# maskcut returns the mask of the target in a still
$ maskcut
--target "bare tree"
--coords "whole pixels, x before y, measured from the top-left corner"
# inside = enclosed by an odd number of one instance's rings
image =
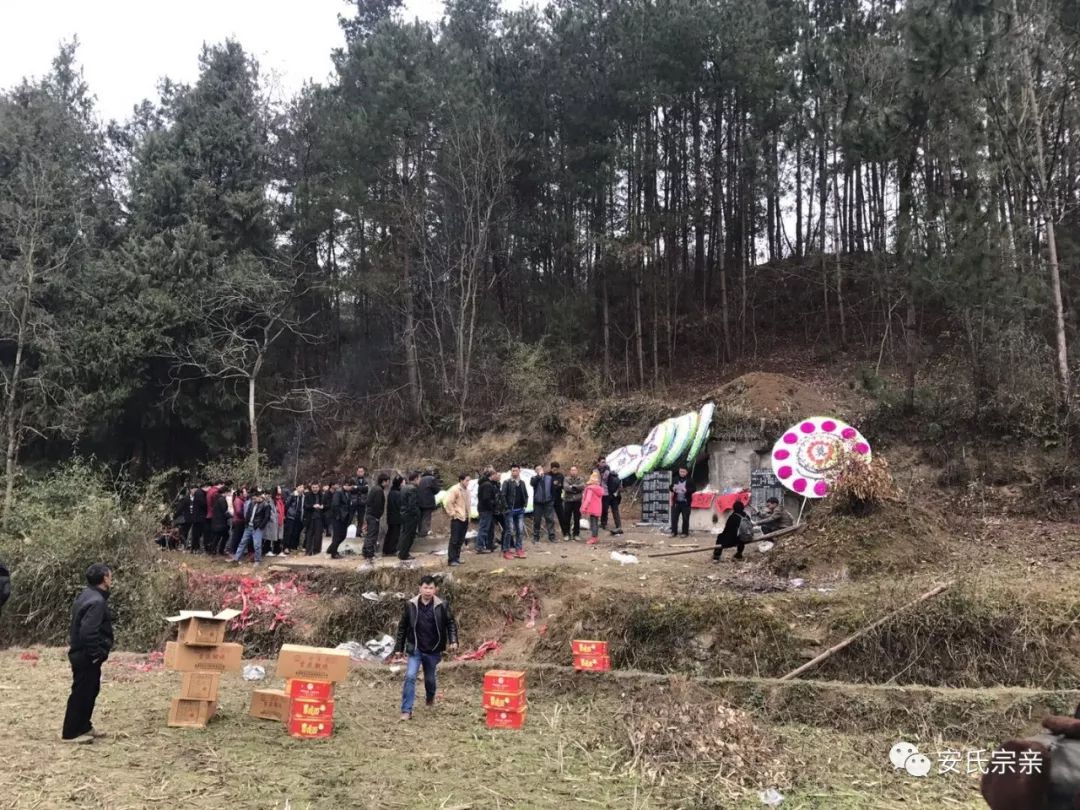
[[[10,236],[15,258],[0,264],[0,322],[4,322],[0,344],[9,344],[13,354],[10,366],[0,366],[0,388],[2,392],[5,469],[3,504],[3,522],[7,521],[12,503],[18,455],[27,434],[39,431],[28,420],[28,414],[39,422],[47,418],[43,406],[46,399],[46,388],[29,356],[54,344],[52,318],[37,300],[44,288],[64,273],[77,236],[57,244],[51,227],[56,216],[59,178],[36,158],[24,155],[23,160],[3,188],[3,200],[0,204],[0,226]],[[78,223],[78,210],[68,212]]]
[[[467,111],[452,122],[442,139],[441,150],[432,173],[427,196],[414,195],[405,201],[411,246],[420,266],[415,270],[429,317],[418,318],[415,327],[424,329],[434,345],[434,360],[445,395],[454,403],[459,434],[464,433],[477,335],[477,319],[481,291],[493,281],[489,269],[494,232],[506,216],[511,149],[504,138],[502,124],[497,114],[483,108]]]
[[[270,390],[259,392],[270,350],[283,336],[290,335],[306,343],[318,342],[317,336],[305,330],[305,324],[315,316],[301,317],[295,314],[294,302],[308,291],[300,288],[302,276],[272,272],[266,262],[250,259],[236,266],[225,281],[219,286],[200,318],[207,327],[205,334],[189,342],[175,341],[168,356],[172,359],[172,397],[179,397],[184,382],[206,378],[234,383],[237,398],[246,403],[251,453],[257,466],[260,450],[258,425],[260,416],[268,409],[299,413],[313,413],[337,400],[332,392],[309,386],[303,377],[274,376]]]

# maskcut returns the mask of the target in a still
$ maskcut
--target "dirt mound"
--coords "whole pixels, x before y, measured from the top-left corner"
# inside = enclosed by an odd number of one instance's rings
[[[787,779],[781,764],[779,741],[758,725],[749,714],[717,700],[709,691],[688,682],[675,681],[669,691],[661,688],[653,693],[647,701],[630,701],[623,716],[632,754],[631,766],[639,768],[647,781],[653,784],[663,783],[677,772],[676,791],[698,801],[709,799],[709,806],[717,806],[718,790],[730,801],[740,797],[738,787],[747,788],[763,784],[780,784]]]
[[[751,372],[726,383],[714,392],[713,396],[718,406],[745,411],[749,414],[761,417],[776,417],[793,415],[796,419],[814,415],[830,415],[836,410],[836,404],[825,397],[813,386],[786,375],[762,372]]]
[[[947,539],[946,528],[940,518],[922,507],[898,501],[882,503],[868,515],[858,517],[840,512],[827,506],[806,518],[807,529],[791,538],[782,538],[767,558],[767,565],[773,573],[785,577],[810,575],[820,578],[857,578],[875,574],[913,572],[940,559],[944,553]]]

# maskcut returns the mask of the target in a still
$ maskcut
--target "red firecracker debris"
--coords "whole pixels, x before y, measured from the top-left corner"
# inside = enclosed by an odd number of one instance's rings
[[[476,650],[456,656],[454,661],[467,661],[482,660],[489,653],[498,651],[501,647],[500,642],[493,640],[489,640],[481,644]]]
[[[210,596],[210,601],[223,607],[239,609],[241,614],[230,622],[230,630],[243,630],[255,628],[272,631],[281,625],[290,625],[294,623],[292,613],[298,599],[308,594],[307,588],[294,576],[278,580],[265,579],[242,575],[190,572],[189,582],[193,590],[198,590]]]
[[[36,666],[41,657],[37,652],[29,651],[25,651],[19,655],[20,660],[30,662],[32,666]]]

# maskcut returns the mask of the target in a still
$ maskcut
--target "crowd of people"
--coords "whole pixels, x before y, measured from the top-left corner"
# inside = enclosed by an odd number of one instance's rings
[[[287,489],[280,486],[264,489],[222,481],[187,485],[177,499],[158,541],[163,546],[196,554],[217,555],[239,563],[251,551],[257,566],[266,557],[300,554],[341,559],[340,547],[354,523],[366,565],[373,567],[376,556],[397,557],[404,566],[411,562],[413,542],[430,534],[440,486],[433,470],[396,475],[381,472],[371,480],[362,465],[354,478],[332,484],[321,480]],[[580,541],[583,527],[588,531],[587,544],[597,544],[600,532],[612,524],[611,535],[623,534],[621,517],[622,481],[600,457],[586,479],[575,465],[564,475],[558,462],[535,468],[530,483],[532,490],[532,542]],[[530,496],[517,464],[504,482],[490,466],[478,475],[475,507],[480,519],[474,549],[481,554],[501,551],[505,559],[525,558],[525,516]],[[441,504],[451,520],[448,565],[459,566],[473,507],[470,474],[462,473]]]

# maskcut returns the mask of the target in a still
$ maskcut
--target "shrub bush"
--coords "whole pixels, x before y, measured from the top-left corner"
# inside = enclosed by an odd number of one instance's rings
[[[146,648],[161,634],[163,616],[183,602],[183,584],[178,572],[159,565],[159,550],[154,541],[162,517],[161,505],[148,488],[140,490],[110,479],[86,460],[77,459],[41,478],[23,480],[17,490],[6,527],[0,533],[0,555],[12,572],[12,596],[0,618],[0,643],[66,645],[69,630],[71,602],[85,584],[84,573],[93,562],[105,562],[115,571],[116,583],[110,601],[114,614],[118,648]]]

